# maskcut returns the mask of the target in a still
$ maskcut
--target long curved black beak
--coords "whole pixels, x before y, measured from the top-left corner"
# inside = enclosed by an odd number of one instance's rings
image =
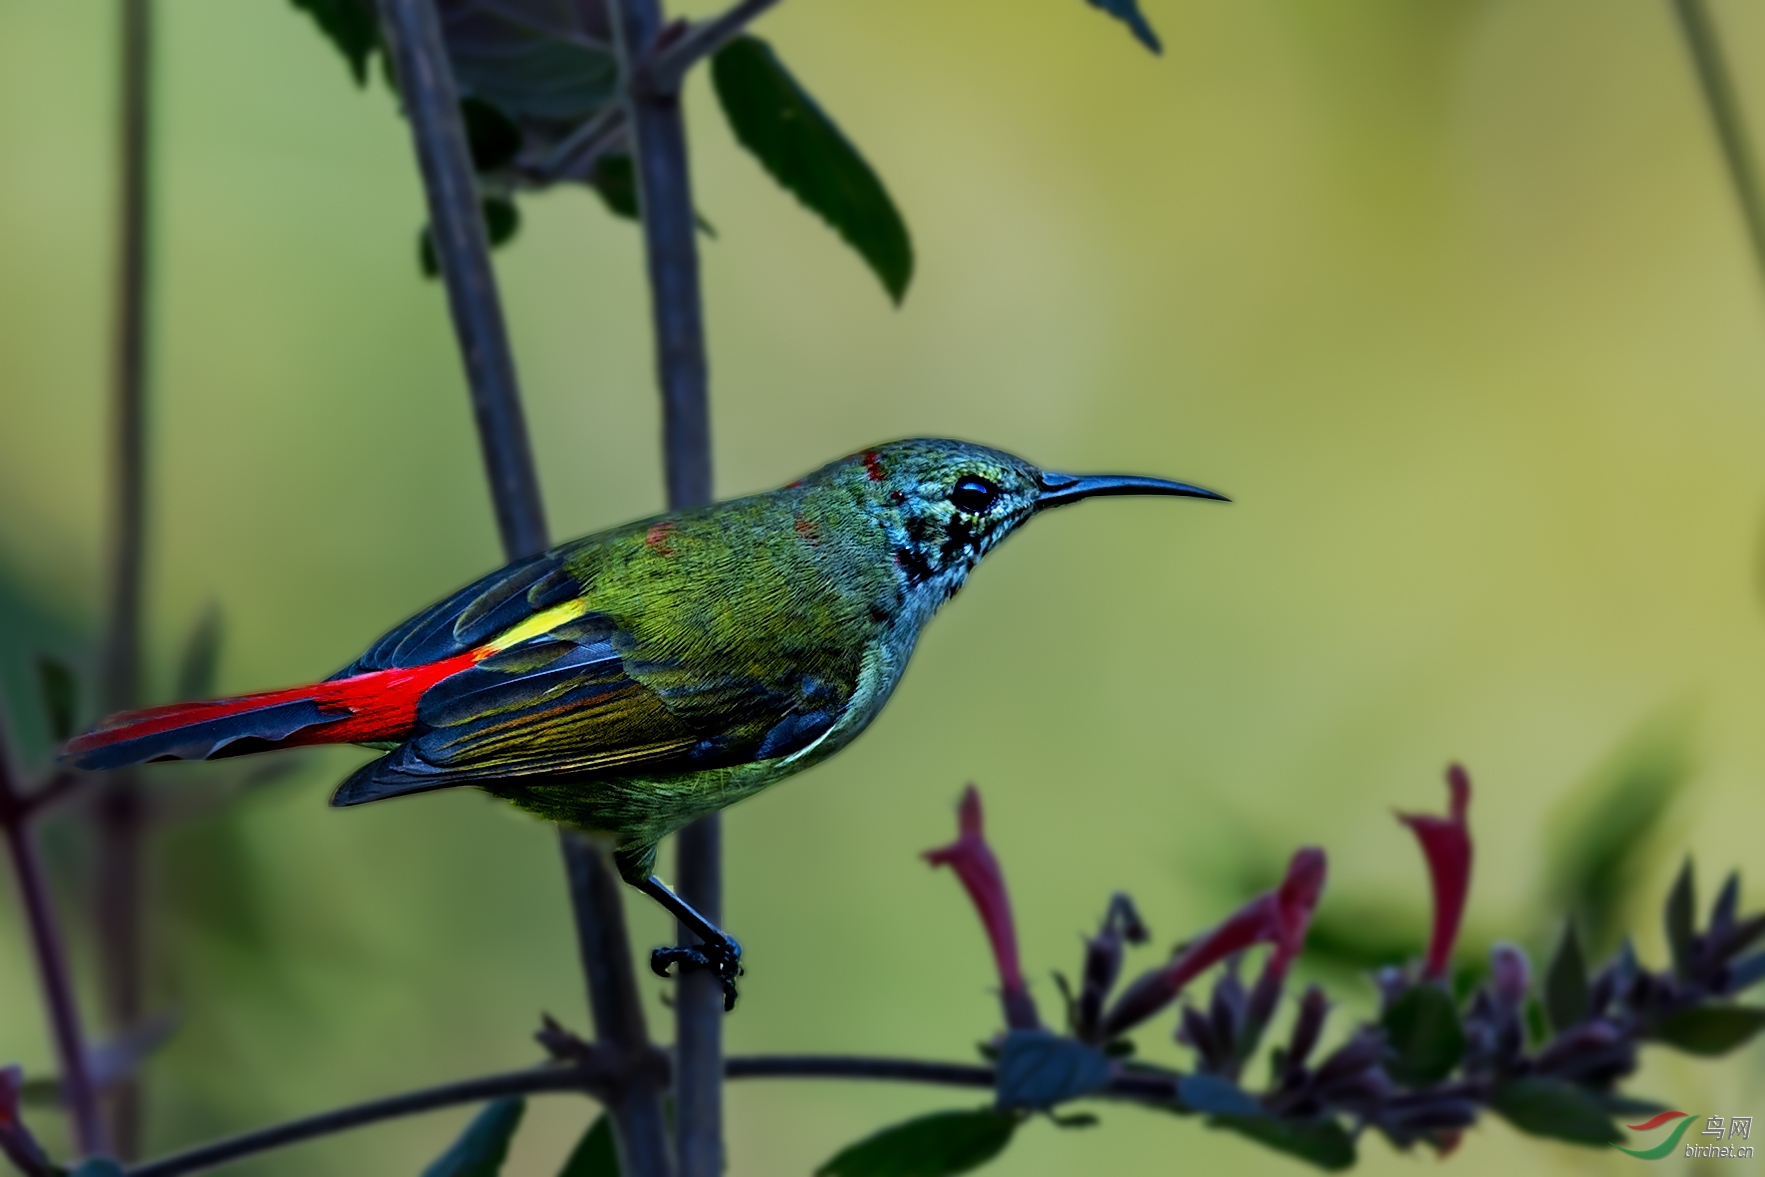
[[[1231,501],[1227,496],[1193,485],[1155,478],[1127,475],[1071,475],[1045,471],[1040,474],[1040,492],[1034,508],[1039,511],[1093,497],[1124,495],[1156,495],[1203,498],[1225,502]]]

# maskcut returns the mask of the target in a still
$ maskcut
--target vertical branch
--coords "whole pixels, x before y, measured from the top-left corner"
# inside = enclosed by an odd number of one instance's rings
[[[512,356],[480,210],[480,201],[438,16],[431,0],[380,0],[382,21],[406,113],[413,131],[429,212],[429,233],[436,253],[465,367],[484,461],[504,549],[511,560],[534,554],[547,548],[546,524]]]
[[[82,1156],[107,1152],[105,1131],[97,1092],[90,1074],[88,1054],[78,1014],[74,990],[42,865],[30,834],[28,804],[14,774],[8,743],[4,738],[4,718],[0,716],[0,828],[12,866],[32,948],[52,1038],[62,1076],[62,1092],[73,1120],[73,1138]]]
[[[418,154],[429,211],[429,227],[466,368],[480,438],[505,551],[512,560],[546,548],[546,528],[513,361],[480,212],[480,204],[441,26],[432,0],[379,0],[381,21]],[[620,890],[603,859],[577,835],[565,830],[559,835],[597,1033],[632,1053],[649,1049],[648,1033],[630,957]],[[637,1075],[628,1080],[609,1097],[627,1177],[671,1177],[660,1086]]]
[[[667,490],[671,509],[709,503],[712,490],[707,364],[696,243],[696,223],[678,84],[655,85],[651,69],[663,20],[660,0],[614,0],[609,4],[633,137],[662,403]],[[722,1000],[719,983],[708,971],[684,971],[677,984],[675,1089],[678,1155],[682,1177],[719,1177],[722,1173]],[[714,813],[682,831],[677,840],[677,886],[682,897],[715,923],[722,919],[720,820]],[[682,928],[680,940],[690,943],[693,937]]]
[[[102,657],[100,695],[105,711],[127,710],[139,703],[145,512],[145,427],[151,35],[149,0],[120,0],[118,208],[113,324],[111,558],[107,631]],[[136,775],[122,772],[109,781],[95,804],[99,849],[96,923],[106,1015],[114,1031],[121,1033],[140,1021],[144,1007],[142,929],[144,802]],[[132,1076],[117,1085],[112,1099],[113,1135],[120,1156],[131,1159],[139,1150],[142,1113],[140,1081]]]
[[[1672,0],[1680,26],[1693,60],[1701,88],[1748,231],[1760,277],[1765,277],[1765,205],[1762,201],[1758,175],[1733,79],[1722,54],[1721,41],[1706,0]]]

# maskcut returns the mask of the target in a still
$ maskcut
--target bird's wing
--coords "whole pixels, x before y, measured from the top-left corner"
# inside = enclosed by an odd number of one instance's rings
[[[569,549],[559,549],[514,562],[482,578],[419,613],[381,637],[359,659],[332,677],[338,680],[377,670],[426,665],[473,650],[543,613],[580,598],[584,585],[564,566]]]
[[[574,615],[542,632],[520,640],[430,687],[418,704],[416,734],[390,755],[362,769],[339,790],[332,804],[344,805],[491,779],[579,774],[685,771],[789,755],[819,738],[836,722],[851,691],[840,687],[823,660],[810,660],[819,673],[789,673],[770,683],[734,667],[736,659],[668,657],[605,614],[566,610]]]

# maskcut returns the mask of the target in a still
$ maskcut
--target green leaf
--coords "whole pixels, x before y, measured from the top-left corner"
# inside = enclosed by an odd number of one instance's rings
[[[423,1172],[423,1177],[496,1177],[500,1172],[508,1151],[510,1141],[524,1113],[524,1099],[506,1098],[491,1102],[472,1120],[450,1148]]]
[[[636,220],[639,215],[638,197],[633,162],[630,156],[621,154],[608,154],[601,157],[596,163],[592,185],[610,212],[623,218]]]
[[[583,1136],[561,1170],[559,1177],[622,1177],[611,1120],[604,1114],[595,1119]]]
[[[293,0],[294,7],[307,12],[325,35],[345,58],[359,87],[367,83],[369,59],[379,44],[377,19],[371,0]]]
[[[1465,1039],[1455,1006],[1449,994],[1436,985],[1424,983],[1412,987],[1392,1002],[1381,1019],[1389,1045],[1395,1056],[1387,1064],[1386,1070],[1398,1082],[1412,1086],[1425,1086],[1444,1079],[1459,1062],[1464,1052]]]
[[[1612,947],[1622,930],[1625,913],[1638,885],[1645,880],[1650,838],[1691,773],[1692,715],[1684,708],[1669,708],[1645,720],[1585,778],[1554,817],[1548,904],[1573,916],[1587,946],[1597,955]]]
[[[1211,1117],[1209,1123],[1229,1129],[1274,1149],[1299,1158],[1327,1171],[1338,1171],[1351,1168],[1356,1162],[1356,1145],[1353,1136],[1335,1119],[1308,1121],[1291,1121],[1268,1116],[1222,1116]]]
[[[520,225],[519,209],[512,200],[504,196],[490,195],[482,199],[481,206],[488,244],[494,250],[515,237]],[[439,266],[427,224],[419,237],[419,258],[421,270],[425,277],[434,278],[439,277]]]
[[[1552,1027],[1559,1033],[1585,1019],[1588,1013],[1589,993],[1585,959],[1572,920],[1566,920],[1558,947],[1550,963],[1545,980],[1545,1006]]]
[[[187,640],[180,660],[175,689],[177,700],[206,699],[214,694],[223,636],[221,611],[217,603],[211,602],[200,615]]]
[[[1765,1027],[1765,1008],[1728,1005],[1705,1005],[1680,1011],[1666,1019],[1655,1032],[1656,1038],[1688,1053],[1705,1056],[1719,1056],[1743,1044]]]
[[[1614,1143],[1623,1137],[1596,1095],[1561,1080],[1533,1077],[1510,1080],[1497,1087],[1492,1102],[1493,1108],[1519,1130],[1530,1134],[1590,1145]]]
[[[1015,1115],[990,1108],[967,1111],[949,1111],[930,1114],[887,1128],[848,1147],[816,1170],[816,1177],[943,1177],[973,1170],[1001,1153],[1009,1142],[1019,1122]]]
[[[488,101],[525,128],[528,119],[576,124],[598,114],[616,96],[618,70],[603,6],[546,0],[498,0],[494,5],[477,0],[440,0],[438,6],[451,65],[462,94]]]
[[[996,1097],[999,1108],[1045,1109],[1094,1091],[1108,1083],[1111,1067],[1108,1057],[1091,1045],[1044,1030],[1013,1029],[1005,1038],[997,1063]]]
[[[66,664],[50,656],[39,656],[36,661],[39,691],[49,732],[54,742],[58,744],[66,741],[74,734],[79,708],[79,689],[77,680]]]
[[[826,221],[866,261],[897,305],[903,298],[912,275],[914,260],[907,227],[879,178],[844,134],[788,71],[769,44],[749,34],[736,38],[713,56],[712,77],[716,93],[738,141],[754,155],[775,180]]]
[[[1695,884],[1692,862],[1688,856],[1670,892],[1665,906],[1664,921],[1675,973],[1682,978],[1689,977],[1695,930],[1696,907]]]
[[[1136,39],[1155,54],[1163,52],[1161,42],[1139,8],[1136,0],[1087,0],[1091,5],[1115,17],[1127,25]]]

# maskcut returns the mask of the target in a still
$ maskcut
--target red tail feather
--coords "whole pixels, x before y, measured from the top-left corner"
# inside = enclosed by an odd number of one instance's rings
[[[106,769],[164,759],[206,759],[247,750],[313,744],[360,743],[402,739],[413,731],[419,700],[432,685],[477,663],[486,652],[477,650],[418,667],[393,668],[289,689],[221,699],[177,704],[111,715],[93,730],[68,742],[61,758],[79,768]]]

